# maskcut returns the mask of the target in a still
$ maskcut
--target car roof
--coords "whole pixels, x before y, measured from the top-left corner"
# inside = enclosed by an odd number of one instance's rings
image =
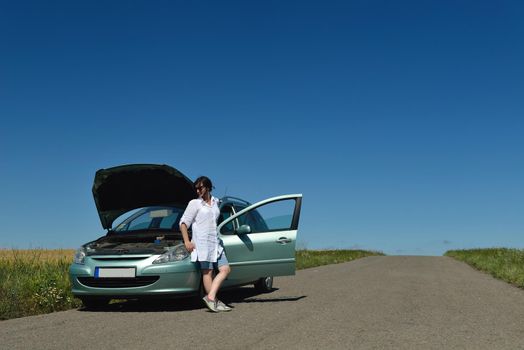
[[[251,203],[240,198],[236,197],[229,196],[225,196],[220,199],[222,205],[227,204],[239,204],[244,206],[248,206],[252,204]]]

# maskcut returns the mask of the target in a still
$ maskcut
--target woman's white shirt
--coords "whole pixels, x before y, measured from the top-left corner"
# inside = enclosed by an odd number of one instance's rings
[[[211,196],[211,204],[207,203],[201,198],[191,200],[188,205],[180,221],[180,226],[183,222],[188,228],[192,226],[192,241],[196,247],[191,254],[191,261],[205,261],[216,262],[218,257],[222,253],[223,248],[219,243],[217,232],[217,220],[220,214],[218,206],[219,199]]]

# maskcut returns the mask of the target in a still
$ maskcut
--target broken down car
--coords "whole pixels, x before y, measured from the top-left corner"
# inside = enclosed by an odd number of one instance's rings
[[[197,196],[192,181],[179,171],[169,165],[145,164],[130,164],[96,171],[92,192],[102,226],[107,232],[99,238],[83,245],[77,250],[69,270],[73,296],[81,299],[86,308],[103,307],[112,299],[132,299],[194,295],[202,294],[203,288],[198,264],[191,262],[179,229],[179,221],[189,201]],[[252,284],[261,292],[272,290],[273,277],[295,274],[295,249],[302,199],[302,194],[290,194],[270,198],[253,204],[235,197],[225,197],[220,200],[220,216],[218,220],[218,234],[223,243],[231,268],[231,273],[223,284],[223,288]]]

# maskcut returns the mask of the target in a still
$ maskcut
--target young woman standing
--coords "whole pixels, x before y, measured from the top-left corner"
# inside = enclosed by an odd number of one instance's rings
[[[180,221],[180,227],[186,248],[191,254],[191,261],[199,264],[201,270],[204,288],[207,294],[203,299],[207,307],[214,312],[225,311],[229,311],[232,309],[218,299],[216,295],[222,283],[231,271],[222,245],[217,232],[217,220],[220,213],[218,205],[219,200],[211,195],[212,183],[208,177],[202,176],[195,180],[194,185],[199,198],[190,201]],[[189,241],[188,228],[192,226],[192,239]],[[213,278],[214,269],[218,269],[218,274]]]

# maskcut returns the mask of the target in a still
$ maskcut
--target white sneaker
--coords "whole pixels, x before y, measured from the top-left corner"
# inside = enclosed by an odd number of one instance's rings
[[[206,295],[203,299],[204,302],[210,311],[211,310],[213,312],[219,312],[219,310],[217,308],[217,302],[215,301],[209,300],[207,296]]]
[[[231,311],[232,309],[232,308],[228,306],[224,303],[221,301],[217,299],[216,302],[216,309],[219,311]]]

